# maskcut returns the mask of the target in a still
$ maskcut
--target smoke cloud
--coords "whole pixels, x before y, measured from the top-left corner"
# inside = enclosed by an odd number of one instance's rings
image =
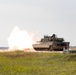
[[[20,50],[29,49],[33,49],[32,44],[34,44],[33,35],[34,34],[30,34],[25,30],[21,30],[19,27],[15,26],[12,32],[8,38],[8,43],[10,51],[11,50],[18,50],[16,49]]]

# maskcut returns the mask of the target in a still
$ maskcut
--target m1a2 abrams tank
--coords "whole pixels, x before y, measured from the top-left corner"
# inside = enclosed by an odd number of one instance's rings
[[[51,36],[45,36],[44,34],[44,38],[41,39],[37,44],[33,44],[33,48],[38,51],[63,51],[65,49],[69,49],[69,42],[64,42],[64,39],[63,38],[59,38],[54,34]]]

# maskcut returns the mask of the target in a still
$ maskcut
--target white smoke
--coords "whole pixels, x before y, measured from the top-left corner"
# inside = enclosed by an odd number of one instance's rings
[[[33,35],[34,34],[29,34],[27,31],[19,29],[19,27],[15,26],[13,30],[8,39],[9,50],[10,49],[11,50],[15,49],[13,50],[19,49],[17,50],[29,49],[33,49],[32,44],[34,44]]]

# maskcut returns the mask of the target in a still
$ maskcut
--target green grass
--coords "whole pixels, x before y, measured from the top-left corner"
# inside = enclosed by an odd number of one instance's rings
[[[66,54],[50,53],[35,53],[29,52],[23,53],[25,52],[21,52],[15,51],[17,52],[12,52],[0,53],[0,75],[76,75],[76,54]]]

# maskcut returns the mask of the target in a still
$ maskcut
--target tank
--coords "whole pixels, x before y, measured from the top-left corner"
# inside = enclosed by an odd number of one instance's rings
[[[63,51],[65,49],[69,49],[69,42],[66,42],[65,43],[64,38],[58,38],[54,33],[52,36],[44,35],[44,37],[39,41],[35,44],[33,44],[33,48],[37,51]]]

